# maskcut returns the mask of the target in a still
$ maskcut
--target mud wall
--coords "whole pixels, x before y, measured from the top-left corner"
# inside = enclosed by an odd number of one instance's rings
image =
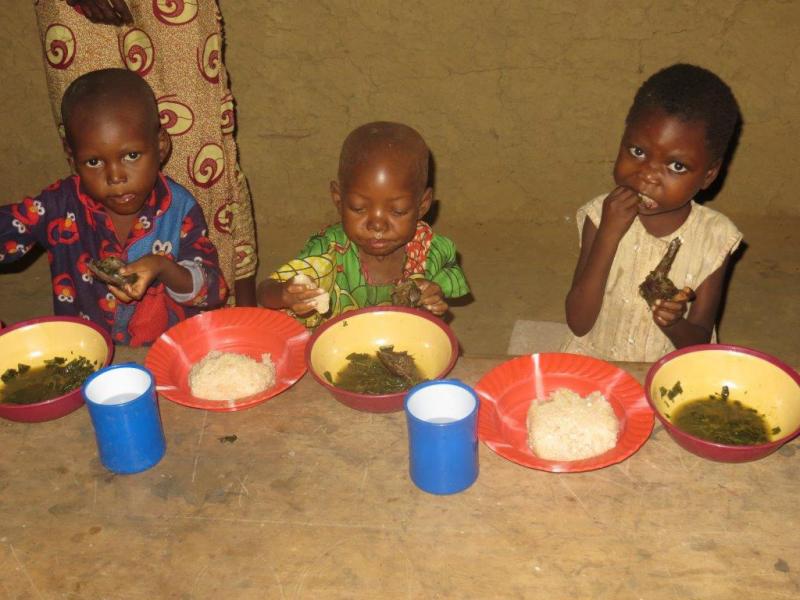
[[[407,121],[423,133],[435,153],[440,220],[530,219],[534,224],[563,223],[580,203],[610,186],[610,172],[626,111],[637,86],[651,72],[676,61],[694,62],[717,71],[733,88],[744,112],[745,126],[723,189],[712,205],[728,214],[800,215],[795,191],[800,188],[796,143],[800,133],[800,3],[763,0],[714,0],[706,2],[523,0],[486,1],[304,0],[221,0],[227,35],[227,63],[238,102],[241,161],[251,183],[260,226],[309,220],[322,223],[333,215],[327,193],[342,139],[352,127],[372,119]],[[4,176],[0,188],[4,202],[35,191],[66,172],[47,102],[39,43],[30,1],[14,0],[19,9],[4,12],[0,33],[8,42],[0,55],[4,84],[0,89]]]

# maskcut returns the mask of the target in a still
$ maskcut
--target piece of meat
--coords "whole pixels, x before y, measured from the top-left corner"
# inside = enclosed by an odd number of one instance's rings
[[[407,351],[400,352],[394,351],[394,346],[385,346],[379,348],[377,352],[378,358],[387,370],[391,373],[406,380],[410,385],[414,385],[422,380],[413,358]]]
[[[674,298],[680,291],[669,278],[668,275],[681,244],[681,239],[677,236],[670,243],[666,253],[654,270],[650,272],[643,282],[639,285],[639,294],[645,299],[649,306],[653,307],[657,299],[666,300]]]
[[[422,294],[420,288],[413,279],[406,279],[396,284],[393,289],[391,296],[392,304],[396,306],[411,307],[417,307],[421,306],[421,300]]]
[[[138,280],[138,276],[135,272],[127,275],[119,275],[119,269],[126,265],[121,259],[112,256],[101,260],[90,260],[87,264],[88,268],[92,271],[93,275],[103,282],[122,288],[127,284],[133,284]]]

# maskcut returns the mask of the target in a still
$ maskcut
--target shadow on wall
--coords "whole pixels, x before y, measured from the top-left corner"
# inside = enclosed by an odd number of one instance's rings
[[[707,189],[699,191],[695,199],[699,203],[704,205],[713,201],[724,187],[732,163],[740,142],[743,126],[741,115],[736,125],[729,145],[722,160],[722,164],[718,176]],[[727,273],[725,274],[716,325],[718,338],[724,316],[731,279],[736,268],[746,253],[749,245],[743,240],[736,251],[732,254]]]
[[[730,166],[738,149],[743,127],[743,121],[741,116],[734,129],[733,135],[723,158],[721,167],[717,177],[708,188],[699,192],[695,199],[698,203],[705,204],[713,201],[722,190],[725,184],[728,174]]]
[[[427,186],[433,189],[434,193],[434,198],[430,208],[423,220],[433,227],[439,216],[439,209],[441,204],[436,195],[436,161],[432,151],[429,158]],[[475,298],[471,292],[464,296],[457,298],[451,298],[447,300],[450,307],[459,307],[468,305],[474,302]],[[451,310],[443,318],[448,323],[452,322],[454,316]],[[456,258],[459,265],[463,266],[463,259],[461,253],[457,251]]]

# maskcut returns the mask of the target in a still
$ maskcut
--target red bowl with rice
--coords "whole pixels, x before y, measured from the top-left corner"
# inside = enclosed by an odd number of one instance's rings
[[[592,471],[618,463],[632,456],[648,439],[654,424],[654,415],[645,398],[643,388],[633,376],[616,366],[596,358],[565,353],[540,353],[516,357],[497,366],[484,375],[474,388],[480,399],[478,426],[478,438],[500,456],[528,468],[560,473]],[[528,416],[533,403],[547,401],[559,389],[567,389],[585,398],[594,392],[600,392],[611,406],[620,425],[615,447],[598,455],[579,460],[549,460],[536,455],[529,446]]]
[[[305,373],[304,351],[310,334],[305,327],[284,312],[252,307],[230,307],[202,313],[175,325],[159,337],[146,356],[145,365],[155,375],[157,391],[170,401],[189,407],[219,412],[238,411],[258,405],[278,395],[296,383]],[[275,379],[273,385],[260,392],[242,397],[219,400],[212,400],[195,396],[190,385],[189,376],[193,366],[201,362],[212,351],[240,354],[260,362],[264,354],[268,354],[275,367]],[[236,380],[235,373],[222,373],[220,377]]]

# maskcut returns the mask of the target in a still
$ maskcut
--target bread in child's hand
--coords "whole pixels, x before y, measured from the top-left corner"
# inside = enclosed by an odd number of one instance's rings
[[[327,291],[309,300],[309,302],[316,311],[320,314],[326,314],[330,308],[330,295]],[[294,284],[303,285],[308,289],[320,289],[309,276],[302,273],[298,273],[292,278],[291,282]]]

